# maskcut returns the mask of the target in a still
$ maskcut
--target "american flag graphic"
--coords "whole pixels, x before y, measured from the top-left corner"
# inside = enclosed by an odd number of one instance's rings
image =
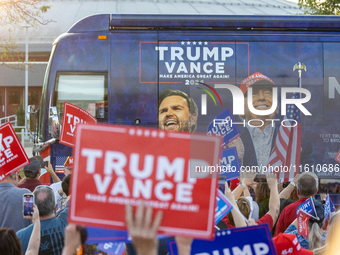
[[[269,158],[269,161],[267,165],[268,169],[273,169],[276,174],[277,172],[277,178],[286,181],[292,180],[299,172],[300,159],[301,147],[301,123],[300,112],[299,108],[295,105],[289,104],[286,115],[284,118],[284,125],[281,125],[276,138],[275,142],[274,147]],[[300,99],[300,93],[294,93],[292,99]],[[300,87],[300,77],[298,79],[296,87]]]
[[[66,156],[62,156],[60,157],[56,157],[56,161],[55,170],[56,173],[60,173],[60,174],[64,173],[64,163],[66,162],[67,158]]]

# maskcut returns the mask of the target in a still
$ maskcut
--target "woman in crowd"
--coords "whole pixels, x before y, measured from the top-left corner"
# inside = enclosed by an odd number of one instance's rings
[[[0,228],[0,254],[13,255],[22,255],[22,249],[20,240],[13,229],[7,228]],[[39,211],[36,205],[34,203],[33,208],[33,216],[24,216],[24,218],[32,220],[33,224],[34,224],[33,229],[25,255],[35,255],[39,253],[40,237],[40,222]]]
[[[325,242],[325,245],[321,247],[314,250],[314,254],[317,255],[339,255],[340,253],[340,241],[339,243],[340,237],[340,213],[338,212],[330,219],[327,230],[327,234]]]
[[[319,202],[314,200],[315,210],[316,210],[317,218],[310,217],[309,221],[308,222],[308,228],[309,238],[306,238],[302,236],[298,233],[297,226],[297,219],[295,219],[293,223],[286,229],[285,233],[295,234],[297,237],[301,245],[301,247],[306,249],[313,250],[320,247],[324,244],[326,237],[326,233],[322,228],[324,225],[324,210],[323,205]]]
[[[235,201],[238,209],[243,215],[246,219],[249,219],[249,216],[251,211],[250,202],[244,197],[239,197],[239,199]],[[225,221],[227,225],[228,228],[235,228],[235,224],[232,211],[231,213],[230,211],[227,216],[227,219],[229,219]]]
[[[255,200],[259,207],[259,218],[260,218],[266,214],[269,210],[269,204],[270,190],[268,185],[265,179],[260,179],[261,183],[260,181],[256,186],[255,191],[255,195],[256,199]]]
[[[13,255],[22,255],[22,250],[20,240],[16,235],[15,231],[13,229],[7,228],[0,228],[0,254]]]

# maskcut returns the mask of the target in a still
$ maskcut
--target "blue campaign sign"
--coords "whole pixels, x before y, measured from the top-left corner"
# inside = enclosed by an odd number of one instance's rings
[[[326,220],[329,220],[331,213],[331,201],[328,193],[327,195],[324,207],[324,216]]]
[[[225,215],[229,213],[232,208],[232,206],[228,199],[225,196],[222,191],[218,190],[217,195],[217,204],[215,214],[215,224],[217,224]]]
[[[86,226],[87,232],[87,237],[86,244],[93,244],[115,242],[120,242],[129,243],[132,241],[130,236],[129,236],[127,231],[123,230],[110,229],[104,228],[92,227]],[[167,237],[166,235],[156,235],[159,239]]]
[[[226,255],[224,254],[233,255],[243,254],[260,255],[277,255],[270,233],[269,228],[266,224],[264,225],[260,225],[243,228],[228,229],[216,232],[216,237],[214,241],[197,240],[193,240],[191,254],[218,255]],[[174,240],[169,240],[168,245],[169,255],[177,255],[178,253],[176,244]]]
[[[332,201],[330,197],[329,198],[329,193],[328,195],[329,199],[331,208],[331,212],[335,212],[336,210]]]
[[[207,134],[210,135],[221,136],[223,137],[223,141],[222,146],[223,147],[239,136],[240,136],[240,133],[238,129],[233,116],[229,107],[228,107],[216,116],[213,120],[209,125],[207,129]]]
[[[92,227],[86,227],[88,236],[86,242],[88,244],[95,243],[99,243],[118,242],[131,242],[131,239],[130,239],[127,231],[111,229]]]
[[[220,160],[220,164],[221,168],[219,172],[220,176],[225,176],[227,180],[229,180],[237,178],[240,176],[240,164],[239,159],[237,153],[236,147],[230,147],[232,148],[223,149],[222,151],[222,155]]]
[[[309,214],[313,217],[317,217],[315,208],[314,203],[312,198],[308,198],[306,201],[297,207],[297,212],[296,210],[297,216],[299,211],[299,210],[303,210],[305,212]]]
[[[110,255],[120,255],[124,254],[125,248],[125,243],[123,242],[108,242],[104,243],[99,243],[96,248]]]

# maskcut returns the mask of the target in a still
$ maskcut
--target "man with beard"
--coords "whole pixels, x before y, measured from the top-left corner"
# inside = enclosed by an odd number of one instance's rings
[[[158,112],[159,128],[164,130],[173,131],[182,131],[193,132],[196,130],[197,124],[198,109],[196,104],[192,98],[191,98],[185,93],[179,90],[174,90],[166,89],[160,94],[159,99],[159,110]]]
[[[192,98],[191,98],[185,93],[179,90],[174,90],[166,89],[160,94],[159,99],[159,107],[158,111],[159,129],[166,130],[175,132],[184,131],[189,132],[193,132],[196,130],[197,124],[198,109],[196,104]],[[167,241],[173,238],[163,238],[159,240],[158,255],[164,255],[168,254],[167,245]],[[136,252],[131,244],[127,243],[126,245],[127,253],[130,255],[136,255]],[[186,241],[191,244],[192,239],[181,239],[182,241]]]

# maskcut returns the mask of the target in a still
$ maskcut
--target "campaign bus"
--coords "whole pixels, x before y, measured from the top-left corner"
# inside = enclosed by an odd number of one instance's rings
[[[59,173],[68,156],[72,156],[72,147],[61,144],[59,140],[65,102],[78,106],[96,118],[97,123],[146,126],[157,128],[159,124],[159,95],[166,89],[183,91],[197,104],[197,127],[195,132],[207,133],[207,128],[220,113],[228,109],[240,133],[256,124],[245,121],[243,105],[248,103],[241,86],[248,86],[246,81],[267,80],[277,92],[272,94],[272,101],[276,103],[278,110],[270,112],[272,127],[277,130],[286,123],[282,120],[289,114],[289,110],[283,110],[297,88],[301,98],[297,105],[300,117],[292,124],[301,126],[297,151],[303,150],[303,143],[308,143],[308,149],[301,152],[300,162],[307,157],[309,161],[295,167],[297,172],[313,171],[321,178],[333,180],[339,178],[340,146],[339,118],[340,96],[340,18],[335,16],[238,16],[202,15],[119,15],[102,14],[89,16],[77,22],[65,33],[59,36],[54,42],[44,81],[40,108],[36,111],[30,106],[30,130],[35,139],[34,152],[45,156],[49,155],[53,166]],[[255,156],[256,152],[241,134],[247,157],[243,161]],[[262,109],[268,110],[269,105],[264,104],[251,110],[255,113]],[[269,133],[271,141],[275,140],[273,128]],[[252,156],[247,155],[250,149],[254,151]],[[254,139],[251,134],[247,139]]]

